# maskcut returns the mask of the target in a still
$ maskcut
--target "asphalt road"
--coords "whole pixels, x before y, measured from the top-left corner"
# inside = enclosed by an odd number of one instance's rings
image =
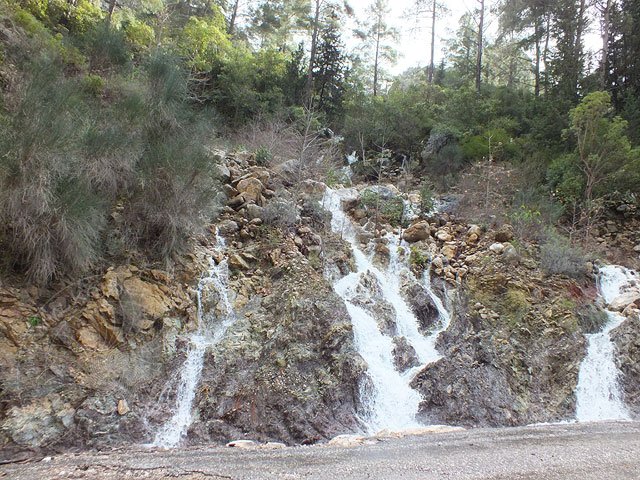
[[[166,450],[122,449],[106,452],[89,452],[65,455],[0,466],[0,479],[5,480],[53,480],[82,479],[88,480],[171,479],[295,480],[299,479],[338,480],[346,479],[421,480],[440,479],[561,480],[580,479],[615,480],[640,479],[640,422],[554,425],[499,429],[481,429],[381,440],[354,447],[330,447],[326,446],[296,447],[279,450],[243,450],[220,447]]]

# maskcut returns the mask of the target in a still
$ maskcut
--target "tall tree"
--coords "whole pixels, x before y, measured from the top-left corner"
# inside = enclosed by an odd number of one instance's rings
[[[417,21],[423,21],[429,24],[429,31],[430,37],[429,50],[430,54],[429,59],[429,65],[427,71],[428,82],[433,83],[435,68],[435,53],[436,25],[437,19],[447,12],[448,10],[444,4],[437,0],[415,0],[410,11],[407,16],[414,16]]]
[[[374,0],[367,10],[368,17],[367,21],[361,23],[360,28],[356,30],[356,34],[363,42],[363,47],[370,62],[373,73],[372,88],[373,96],[377,96],[379,87],[379,83],[383,64],[395,62],[397,54],[395,47],[398,38],[398,34],[397,30],[388,24],[386,19],[390,11],[388,4],[388,0]]]
[[[482,73],[482,64],[484,32],[485,12],[485,0],[477,0],[478,4],[477,14],[478,16],[477,42],[475,76],[475,84],[477,93],[480,93],[481,89]]]

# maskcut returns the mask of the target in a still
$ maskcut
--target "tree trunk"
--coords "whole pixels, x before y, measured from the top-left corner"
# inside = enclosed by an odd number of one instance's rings
[[[546,16],[546,22],[545,43],[543,53],[543,61],[545,69],[544,74],[544,80],[545,94],[549,93],[548,92],[548,57],[549,53],[550,33],[550,29],[551,15],[550,11],[547,11]]]
[[[313,87],[313,64],[314,66],[317,50],[317,45],[319,30],[320,13],[322,0],[315,0],[315,9],[312,32],[310,56],[307,74],[305,93],[305,99],[308,106],[311,110],[312,105]]]
[[[479,9],[479,19],[477,39],[477,50],[476,71],[475,80],[477,93],[480,93],[481,87],[482,62],[483,48],[483,39],[484,17],[484,12],[485,0],[478,0],[480,6]]]
[[[431,84],[433,83],[435,64],[434,66],[435,46],[435,36],[436,16],[437,0],[433,0],[432,13],[431,37],[430,54],[430,62],[428,76],[428,83]]]
[[[108,27],[110,27],[112,19],[113,14],[115,10],[117,2],[117,0],[109,0],[108,7],[108,12],[106,20],[107,26]]]
[[[229,36],[233,36],[235,32],[235,26],[237,15],[240,0],[235,0],[233,7],[232,13],[229,24],[228,31]]]
[[[373,97],[377,96],[378,75],[379,61],[380,34],[381,24],[380,26],[381,20],[379,17],[378,21],[376,35],[376,44],[374,64],[373,90]]]
[[[534,68],[535,80],[534,92],[536,97],[540,97],[540,85],[541,83],[540,79],[541,51],[541,47],[540,43],[541,39],[541,34],[540,19],[537,15],[535,18],[535,64]]]
[[[586,25],[585,11],[586,9],[586,0],[580,0],[580,5],[578,13],[577,25],[574,49],[574,73],[573,71],[574,78],[572,79],[573,83],[572,87],[577,95],[578,91],[578,86],[580,75],[582,71],[583,41],[583,35]]]
[[[606,0],[602,13],[602,21],[601,34],[603,43],[602,48],[601,70],[600,79],[601,88],[606,89],[606,84],[609,62],[609,45],[611,26],[611,18],[612,0]]]

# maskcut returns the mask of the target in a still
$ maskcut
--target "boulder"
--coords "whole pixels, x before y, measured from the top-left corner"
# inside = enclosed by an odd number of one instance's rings
[[[256,178],[250,177],[244,179],[239,182],[236,187],[242,197],[246,203],[253,203],[261,206],[263,202],[263,198],[262,194],[264,190],[264,186],[262,182]]]
[[[249,440],[236,440],[229,442],[225,445],[230,448],[247,449],[255,449],[259,446],[258,445],[255,441]]]
[[[443,229],[436,231],[435,237],[440,241],[445,242],[450,242],[454,239],[450,233]]]
[[[640,291],[634,290],[623,293],[615,298],[608,306],[609,309],[615,311],[624,311],[628,307],[633,305],[640,307]]]
[[[457,245],[453,242],[447,242],[442,248],[440,252],[441,254],[449,260],[451,260],[456,257],[457,251]]]
[[[431,228],[428,222],[424,221],[420,221],[413,224],[406,229],[403,233],[403,239],[410,243],[414,243],[419,241],[428,239],[430,236]]]
[[[224,220],[218,224],[217,229],[219,234],[226,236],[226,235],[230,235],[236,233],[239,229],[239,225],[235,221],[228,219],[229,220]]]
[[[490,251],[499,255],[503,253],[505,250],[505,245],[497,242],[492,244],[489,248]]]
[[[497,230],[494,234],[494,240],[497,242],[504,243],[513,240],[514,236],[514,232],[513,227],[509,224],[505,224]]]

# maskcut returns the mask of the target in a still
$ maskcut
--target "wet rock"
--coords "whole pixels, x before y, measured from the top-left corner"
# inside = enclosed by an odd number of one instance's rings
[[[417,281],[407,288],[405,297],[411,307],[413,312],[417,319],[420,332],[427,337],[437,326],[439,319],[439,314],[437,308],[426,290]]]
[[[401,372],[404,372],[416,366],[420,365],[415,348],[411,346],[405,337],[396,337],[392,340],[394,345],[392,353],[394,358],[394,364],[397,370]]]
[[[636,290],[631,290],[633,291],[626,292],[618,296],[609,304],[608,308],[611,310],[620,312],[625,310],[627,307],[631,306],[640,307],[640,291]]]
[[[360,280],[356,286],[350,298],[350,302],[362,308],[370,314],[377,322],[381,331],[387,335],[395,335],[397,330],[397,326],[395,322],[395,310],[392,305],[385,300],[382,290],[378,281],[373,273],[369,272],[360,276]]]
[[[414,243],[419,241],[428,239],[431,234],[431,228],[428,222],[424,221],[420,221],[413,224],[406,229],[403,233],[403,239],[410,243]]]
[[[616,347],[616,362],[621,373],[620,378],[620,384],[624,393],[624,399],[625,403],[631,412],[634,418],[640,418],[640,316],[634,315],[621,324],[620,326],[612,331],[611,337]]]
[[[243,259],[241,255],[237,254],[230,254],[229,257],[229,267],[234,270],[248,270],[252,267]]]

